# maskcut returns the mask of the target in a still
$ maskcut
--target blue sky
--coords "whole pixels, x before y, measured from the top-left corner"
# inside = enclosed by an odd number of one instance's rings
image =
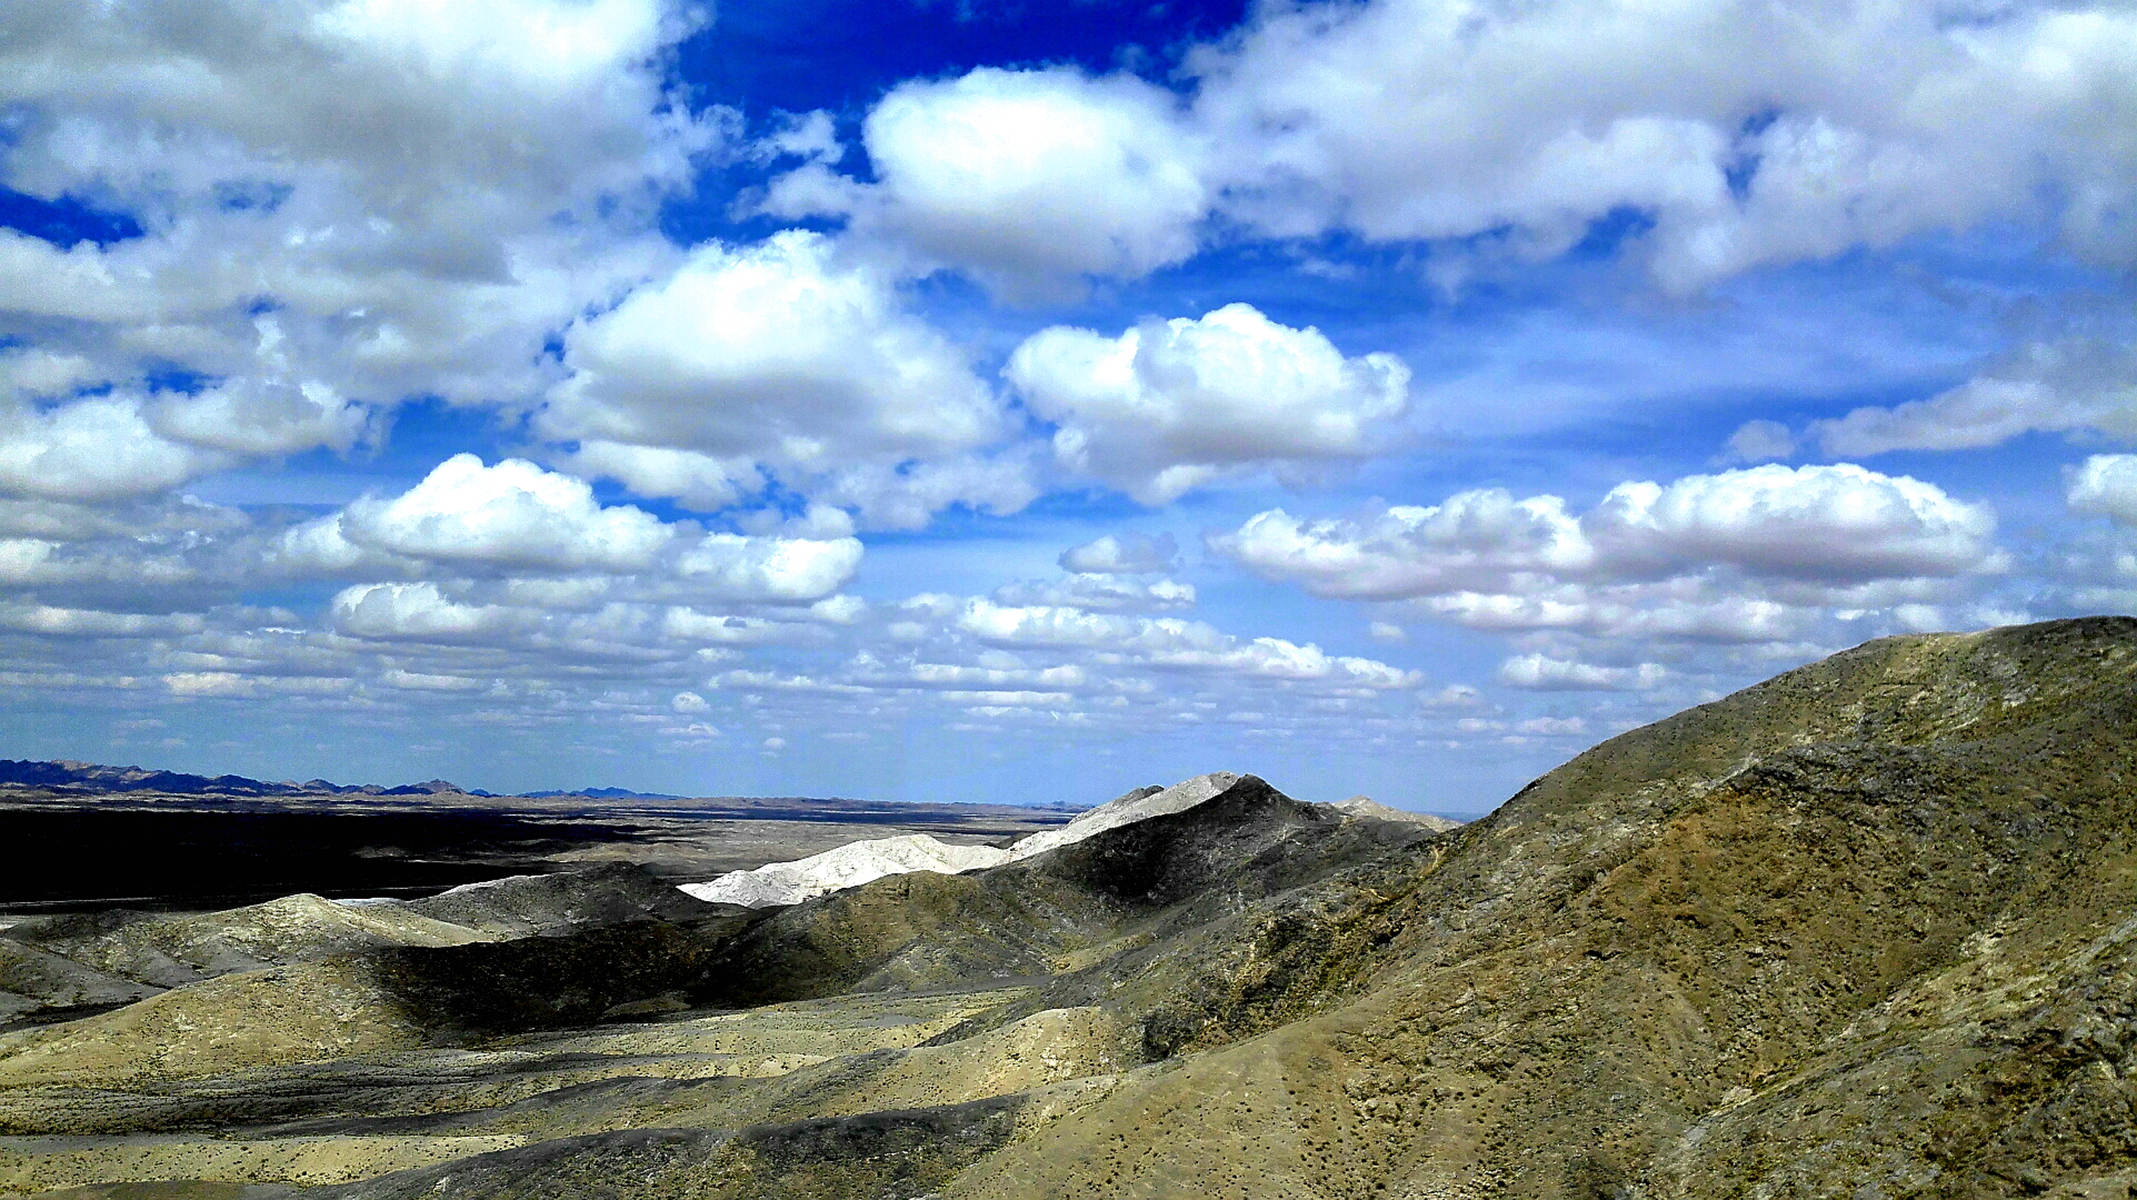
[[[1476,814],[1587,744],[1874,636],[2132,609],[2137,593],[2137,16],[2107,4],[996,3],[689,5],[652,0],[190,2],[10,5],[0,43],[0,755],[383,782],[440,776],[499,791],[599,783],[675,792],[1083,802],[1213,769],[1252,770],[1297,795]]]

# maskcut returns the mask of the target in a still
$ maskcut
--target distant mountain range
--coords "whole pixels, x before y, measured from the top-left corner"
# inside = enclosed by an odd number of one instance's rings
[[[584,797],[598,799],[626,799],[672,801],[690,798],[674,794],[642,792],[624,788],[606,787],[591,787],[573,790],[546,790],[517,793],[513,795],[532,798]]]
[[[416,796],[466,796],[490,799],[550,799],[579,798],[667,803],[706,799],[752,807],[803,804],[851,809],[881,809],[882,802],[833,797],[695,797],[611,787],[500,793],[463,787],[443,778],[396,786],[339,784],[316,778],[304,781],[267,781],[231,774],[209,776],[131,766],[114,766],[69,760],[44,761],[0,759],[0,787],[15,785],[89,794],[132,793],[225,797]],[[1055,801],[1023,806],[1051,811],[1075,811],[1083,805]],[[998,806],[955,804],[959,808],[986,808]]]
[[[320,778],[301,782],[260,780],[236,775],[207,776],[130,766],[121,767],[68,760],[46,761],[0,759],[0,786],[5,784],[98,792],[154,792],[193,795],[262,796],[349,795],[402,796],[427,795],[468,795],[491,798],[495,793],[462,787],[443,779],[390,787],[378,785],[340,785]]]

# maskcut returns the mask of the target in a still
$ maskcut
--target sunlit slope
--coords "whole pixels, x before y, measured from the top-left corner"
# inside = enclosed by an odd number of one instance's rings
[[[1764,1182],[1772,1195],[1829,1195],[1876,1181],[1891,1194],[2003,1194],[2128,1170],[2137,1157],[2130,1082],[2132,835],[2137,832],[2137,622],[2100,620],[1874,643],[1604,744],[1545,777],[1406,878],[1360,1001],[1173,1064],[963,1173],[946,1195],[1029,1195],[1039,1178],[1068,1195],[1535,1195],[1732,1195]]]

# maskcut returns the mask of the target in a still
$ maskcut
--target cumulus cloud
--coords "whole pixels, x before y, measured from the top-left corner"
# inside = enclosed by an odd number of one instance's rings
[[[1648,663],[1633,667],[1609,667],[1554,658],[1538,653],[1511,657],[1503,662],[1498,671],[1499,682],[1515,687],[1534,690],[1631,690],[1652,688],[1666,678],[1667,672],[1657,664]]]
[[[379,677],[380,682],[388,687],[407,691],[454,694],[484,690],[488,685],[484,680],[458,675],[418,672],[414,672],[395,667],[384,670]]]
[[[1727,461],[1754,463],[1768,460],[1789,458],[1796,453],[1797,440],[1785,424],[1771,420],[1759,419],[1744,423],[1732,435],[1726,444],[1723,457]]]
[[[2137,178],[2137,143],[2122,135],[2137,113],[2124,66],[2137,46],[2137,18],[2116,9],[1975,8],[1961,21],[1934,5],[1771,5],[1625,6],[1603,11],[1570,2],[1462,7],[1432,0],[1383,0],[1344,8],[1270,6],[1239,37],[1202,49],[1188,64],[1201,83],[1194,113],[1218,148],[1214,175],[1233,211],[1265,231],[1288,236],[1347,228],[1378,240],[1503,237],[1526,255],[1556,254],[1576,243],[1596,220],[1628,209],[1648,216],[1656,277],[1684,289],[1759,265],[1813,259],[2003,217],[2053,221],[2068,246],[2097,261],[2126,265],[2137,253],[2137,240],[2109,197],[2129,195]]]
[[[329,618],[336,630],[354,637],[383,640],[448,641],[482,640],[525,625],[521,615],[497,606],[463,604],[450,599],[432,582],[404,584],[374,584],[349,587],[336,595],[329,604]]]
[[[1074,573],[1056,581],[1016,583],[997,589],[994,598],[1008,605],[1062,605],[1094,610],[1157,611],[1192,608],[1198,596],[1194,586],[1167,578],[1130,579],[1108,574]]]
[[[113,396],[76,401],[49,409],[0,406],[0,492],[27,497],[87,501],[112,500],[160,492],[231,461],[215,451],[165,438],[150,424],[140,400]]]
[[[195,446],[252,456],[273,456],[316,447],[348,450],[374,427],[377,415],[367,406],[341,398],[327,384],[311,383],[294,386],[279,383],[244,380],[198,392],[161,395],[147,413],[160,434]]]
[[[649,566],[673,534],[654,516],[631,506],[601,507],[586,482],[513,458],[486,467],[476,455],[462,453],[443,462],[413,489],[389,500],[369,499],[350,504],[337,525],[347,542],[404,556],[448,563],[480,563],[522,568],[633,570]]]
[[[983,469],[942,465],[1004,436],[1010,429],[999,401],[972,371],[964,352],[905,306],[891,277],[868,265],[843,259],[834,243],[820,235],[790,230],[753,246],[701,245],[669,274],[634,291],[616,307],[575,324],[564,337],[567,378],[550,391],[539,425],[550,438],[580,442],[574,464],[617,477],[641,492],[717,505],[754,488],[757,464],[799,486],[830,476],[855,504],[887,505],[891,496],[919,494],[924,513],[961,499],[1017,509],[1031,497]]]
[[[1813,422],[1807,431],[1830,455],[1867,456],[1905,450],[1956,450],[1995,446],[2030,432],[2100,431],[2124,438],[2137,438],[2137,355],[2125,341],[2075,338],[2026,344],[2008,360],[1954,387],[1927,398],[1892,406],[1862,406],[1841,417]]]
[[[1191,257],[1210,198],[1196,165],[1201,151],[1170,92],[1126,75],[1095,79],[1068,68],[1017,71],[986,67],[949,80],[907,82],[892,89],[867,115],[862,135],[877,182],[861,187],[810,166],[772,184],[766,207],[785,217],[841,213],[869,236],[894,239],[928,260],[961,267],[1016,295],[1044,293],[1085,274],[1134,276]]]
[[[2106,516],[2123,525],[2137,526],[2137,454],[2093,455],[2070,473],[2066,494],[2069,506],[2075,511]]]
[[[1020,512],[1040,496],[1040,488],[1030,453],[1015,448],[996,454],[970,453],[935,461],[861,463],[837,468],[811,485],[809,491],[826,502],[851,508],[862,523],[874,529],[915,530],[925,527],[936,514],[958,505],[991,515],[1004,516]]]
[[[1460,493],[1435,506],[1388,506],[1343,519],[1305,520],[1275,509],[1209,540],[1212,549],[1264,578],[1294,583],[1315,594],[1379,603],[1377,611],[1410,622],[1429,617],[1479,632],[1520,636],[1524,652],[1501,665],[1500,683],[1530,690],[1585,688],[1650,692],[1669,684],[1694,697],[1659,661],[1739,662],[1752,671],[1774,660],[1810,657],[1877,633],[1913,628],[1919,613],[1994,578],[2009,567],[2009,557],[1994,544],[1994,513],[1923,482],[1846,465],[1793,468],[1769,466],[1614,487],[1584,514],[1549,494],[1520,500],[1497,489]],[[1625,664],[1626,654],[1644,655],[1650,662]]]
[[[1935,486],[1906,476],[1886,476],[1852,464],[1792,468],[1771,465],[1712,475],[1689,476],[1670,483],[1632,482],[1616,486],[1580,523],[1606,560],[1620,571],[1663,570],[1708,563],[1735,565],[1759,574],[1842,581],[1918,576],[1950,576],[1993,566],[1995,517],[1987,506],[1958,501]]]
[[[576,449],[556,456],[556,465],[582,477],[615,479],[638,496],[671,498],[699,512],[717,512],[761,491],[766,481],[750,455],[717,456],[696,451],[595,439],[580,442]]]
[[[1133,534],[1117,535],[1108,534],[1064,551],[1058,561],[1066,571],[1088,574],[1133,574],[1165,572],[1174,567],[1178,553],[1178,543],[1170,533],[1153,536]]]
[[[1014,351],[1004,372],[1038,416],[1057,425],[1053,449],[1062,463],[1120,488],[1144,504],[1162,504],[1239,468],[1365,458],[1384,449],[1387,426],[1407,410],[1410,371],[1397,357],[1378,352],[1347,358],[1316,329],[1295,329],[1272,321],[1249,305],[1234,303],[1197,318],[1147,322],[1113,338],[1085,329],[1053,327],[1032,336]]]
[[[725,599],[794,603],[821,601],[853,579],[863,555],[863,545],[855,538],[818,539],[766,537],[711,533],[682,553],[677,562],[678,575],[692,587]]]
[[[1436,506],[1395,506],[1359,519],[1304,521],[1281,510],[1266,511],[1210,542],[1213,549],[1266,577],[1300,583],[1318,594],[1356,599],[1396,599],[1472,591],[1514,594],[1527,576],[1603,581],[1715,566],[1734,567],[1754,575],[1848,583],[1882,578],[1945,577],[1996,568],[2002,560],[1993,544],[1994,514],[1985,506],[1958,501],[1929,483],[1843,464],[1795,468],[1768,466],[1682,478],[1666,485],[1643,481],[1619,484],[1588,513],[1575,517],[1560,497],[1546,495],[1517,500],[1504,490],[1465,491]]]
[[[998,407],[957,348],[902,306],[889,279],[866,267],[837,262],[832,243],[819,235],[790,230],[756,246],[731,248],[713,242],[700,247],[667,278],[633,292],[620,306],[578,324],[567,334],[565,358],[573,376],[554,390],[542,419],[551,435],[690,449],[713,455],[759,455],[776,462],[819,471],[854,456],[927,456],[968,449],[992,440],[1000,430]]]
[[[2123,199],[2137,188],[2137,103],[2123,69],[2137,47],[2137,18],[2111,6],[1970,8],[1961,20],[1935,5],[1623,6],[1601,12],[1577,3],[1450,5],[1437,0],[1377,0],[1356,5],[1263,5],[1232,37],[1197,48],[1187,59],[1188,102],[1125,74],[1095,79],[1067,69],[979,71],[895,87],[867,117],[863,138],[878,179],[864,184],[813,162],[774,182],[765,207],[780,216],[846,215],[856,229],[1010,288],[1083,275],[1139,275],[1190,256],[1213,215],[1266,236],[1301,237],[1346,230],[1377,241],[1486,239],[1516,258],[1554,257],[1576,245],[1598,222],[1637,213],[1652,274],[1669,288],[1690,289],[1760,266],[1818,259],[2004,218],[2045,223],[2080,257],[2120,267],[2137,258]]]
[[[1255,515],[1232,532],[1211,539],[1210,548],[1267,578],[1296,582],[1317,594],[1353,599],[1394,599],[1430,594],[1488,581],[1497,583],[1527,572],[1582,574],[1594,564],[1596,551],[1561,498],[1547,495],[1518,500],[1501,488],[1462,492],[1435,506],[1395,506],[1355,519],[1305,521],[1278,508]]]
[[[0,627],[26,633],[75,638],[136,637],[145,635],[196,632],[205,626],[204,618],[192,613],[150,614],[94,610],[27,602],[0,602]]]
[[[1864,596],[1851,589],[1774,590],[1785,598],[1749,594],[1760,589],[1741,580],[1700,573],[1657,580],[1611,583],[1535,581],[1521,592],[1459,591],[1422,598],[1425,611],[1471,629],[1484,631],[1567,630],[1609,639],[1661,639],[1718,643],[1773,643],[1803,636],[1820,607],[1894,607],[1916,592],[1904,589],[1883,596]]]
[[[1371,659],[1327,654],[1317,646],[1269,637],[1242,639],[1200,621],[1098,613],[1061,605],[1005,605],[978,598],[967,601],[955,617],[955,627],[986,644],[1009,647],[1104,651],[1127,656],[1132,661],[1151,667],[1208,671],[1275,679],[1331,681],[1347,686],[1377,690],[1410,688],[1422,681],[1418,675]]]
[[[35,198],[93,197],[100,208],[133,217],[137,228],[103,244],[54,245],[12,230],[0,235],[0,336],[24,336],[75,367],[65,380],[47,374],[40,391],[136,381],[174,368],[208,381],[199,391],[163,396],[144,414],[159,434],[190,446],[249,456],[349,445],[369,432],[377,410],[418,392],[476,404],[523,399],[539,382],[542,342],[574,313],[607,299],[667,255],[650,222],[657,200],[689,184],[696,163],[725,137],[726,115],[678,109],[663,87],[658,60],[698,19],[657,0],[485,0],[443,7],[392,0],[318,0],[265,7],[237,0],[106,8],[34,1],[21,9],[0,49],[0,99],[14,116],[0,181]],[[133,475],[142,491],[187,473],[168,465]]]

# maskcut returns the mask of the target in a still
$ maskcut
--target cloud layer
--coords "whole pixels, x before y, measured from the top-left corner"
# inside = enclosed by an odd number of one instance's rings
[[[601,762],[757,790],[841,789],[838,779],[1053,782],[1059,761],[1192,773],[1258,755],[1330,777],[1505,779],[1593,737],[1873,635],[2137,606],[2137,383],[2129,269],[2137,260],[2137,19],[2124,6],[1731,2],[1699,5],[1413,0],[1258,5],[1225,31],[1177,8],[1078,10],[1078,38],[1131,28],[1139,42],[1094,50],[1047,22],[969,21],[898,66],[769,11],[726,30],[712,7],[674,0],[136,0],[105,6],[27,0],[0,25],[0,692],[30,752],[159,760],[158,749],[276,760],[364,745],[395,775],[405,755],[531,772]],[[949,27],[941,5],[871,12],[888,36]],[[767,29],[808,61],[755,54]]]

